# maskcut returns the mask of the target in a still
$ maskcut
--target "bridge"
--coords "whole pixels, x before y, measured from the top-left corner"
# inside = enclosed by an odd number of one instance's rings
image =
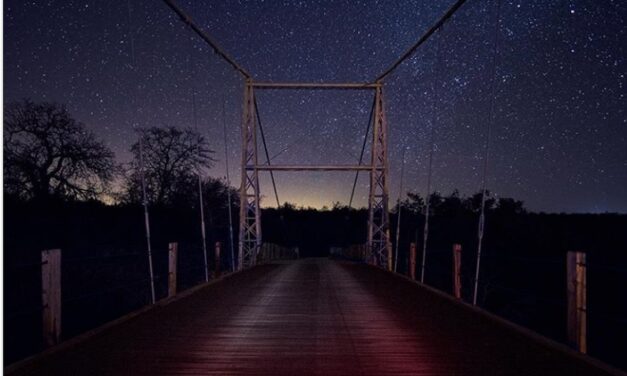
[[[395,273],[398,251],[394,255],[390,233],[387,124],[384,96],[385,79],[450,19],[465,1],[458,0],[397,60],[372,82],[325,83],[258,81],[228,54],[172,0],[164,1],[182,20],[245,80],[244,87],[241,140],[239,238],[230,244],[232,271],[212,281],[208,275],[205,225],[202,211],[205,283],[162,300],[157,300],[150,234],[148,203],[144,198],[145,224],[152,304],[103,326],[68,340],[5,368],[7,375],[95,375],[99,374],[190,375],[194,374],[273,375],[493,375],[530,375],[553,374],[603,375],[621,372],[585,355],[585,297],[578,288],[586,285],[579,272],[586,262],[578,257],[575,262],[577,289],[572,323],[578,336],[579,352],[495,316],[476,306],[485,216],[486,174],[489,159],[490,131],[485,146],[481,207],[478,223],[476,258],[472,305],[423,284],[429,231],[429,200],[427,204],[419,279]],[[259,174],[267,172],[271,175],[276,201],[280,205],[272,171],[350,171],[369,174],[367,238],[358,258],[331,257],[259,262],[265,242],[262,237]],[[359,163],[350,165],[271,165],[255,95],[259,90],[344,90],[373,92],[373,103]],[[363,163],[364,152],[370,135],[370,164]],[[262,140],[266,161],[258,150],[258,137]],[[416,256],[413,252],[412,275],[416,270]],[[498,44],[495,37],[493,73]],[[53,318],[46,323],[60,326]]]
[[[558,374],[596,375],[612,374],[616,371],[571,350],[404,277],[361,263],[315,258],[264,264],[229,275],[125,317],[103,328],[76,338],[5,370],[7,375],[96,375],[101,374],[166,375],[219,374],[246,375],[262,374],[273,375],[521,375]]]

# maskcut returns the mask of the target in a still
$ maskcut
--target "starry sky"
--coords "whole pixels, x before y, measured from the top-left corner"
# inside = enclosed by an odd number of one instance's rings
[[[627,212],[627,106],[626,91],[627,3],[621,0],[502,0],[497,24],[497,0],[469,0],[445,26],[384,81],[389,130],[390,188],[392,201],[398,196],[402,161],[405,153],[405,189],[425,194],[431,127],[435,127],[432,189],[448,194],[457,187],[465,195],[481,189],[484,147],[490,116],[491,82],[494,78],[494,104],[487,186],[496,196],[520,198],[531,210],[553,212]],[[225,176],[223,128],[226,124],[231,182],[239,185],[239,138],[244,80],[179,20],[161,0],[98,1],[4,1],[4,102],[27,98],[65,103],[72,114],[111,146],[120,162],[128,161],[137,126],[194,126],[207,135],[219,161],[208,173],[216,178]],[[453,0],[343,1],[338,0],[178,1],[179,5],[258,81],[371,82],[409,47],[449,7]],[[372,101],[370,91],[264,91],[256,94],[273,164],[355,164],[359,155]],[[276,172],[280,200],[306,206],[322,207],[336,201],[348,203],[354,172]],[[368,177],[363,173],[357,187],[355,206],[366,206]],[[269,177],[263,172],[261,182],[264,206],[274,205]],[[495,29],[497,41],[495,75],[492,69]],[[194,120],[193,101],[198,111]]]

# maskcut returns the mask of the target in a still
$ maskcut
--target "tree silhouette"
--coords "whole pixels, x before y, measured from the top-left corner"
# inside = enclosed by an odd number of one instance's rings
[[[72,118],[64,106],[53,103],[34,103],[28,100],[6,104],[4,112],[4,193],[24,199],[47,199],[53,197],[86,199],[95,198],[105,191],[115,174],[114,153],[81,123]]]
[[[496,210],[498,213],[510,215],[519,215],[527,213],[526,209],[524,207],[524,202],[510,198],[500,198],[496,206]]]
[[[239,208],[239,191],[236,189],[227,185],[223,180],[211,177],[207,177],[203,179],[202,183],[204,199],[204,206],[212,212],[223,212],[228,213],[228,200],[227,196],[231,194],[231,200],[234,212],[237,213],[237,208]],[[191,195],[194,202],[192,205],[195,209],[198,202],[197,197],[197,191],[195,194]]]
[[[165,205],[174,205],[181,202],[185,203],[196,196],[193,192],[197,189],[198,179],[198,174],[211,167],[215,160],[211,157],[213,153],[205,137],[191,129],[182,129],[170,126],[165,128],[153,127],[138,130],[142,146],[140,156],[140,139],[132,145],[131,150],[134,157],[129,166],[126,179],[126,188],[123,200],[129,202],[142,202],[141,168],[140,163],[143,156],[144,174],[146,185],[147,200],[151,203]]]

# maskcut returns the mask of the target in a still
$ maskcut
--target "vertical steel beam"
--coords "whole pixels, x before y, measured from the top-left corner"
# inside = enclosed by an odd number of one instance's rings
[[[240,216],[238,262],[238,270],[254,266],[261,243],[261,224],[259,200],[259,188],[258,169],[249,167],[258,165],[256,130],[253,84],[251,80],[247,80],[245,87],[242,126],[242,147],[240,201]]]
[[[385,114],[382,85],[376,87],[374,120],[371,159],[370,182],[369,198],[368,241],[371,262],[385,269],[392,270],[392,250],[389,233],[388,187],[387,176],[388,169],[387,148],[387,123]]]

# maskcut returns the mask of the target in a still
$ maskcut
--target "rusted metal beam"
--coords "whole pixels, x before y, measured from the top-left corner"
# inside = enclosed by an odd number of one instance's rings
[[[195,23],[191,17],[187,14],[172,0],[163,0],[181,19],[184,22],[202,39],[213,48],[214,52],[228,62],[232,67],[246,78],[251,78],[251,75],[229,55],[204,31]]]
[[[389,194],[387,173],[388,169],[387,134],[387,122],[385,114],[385,107],[382,87],[378,87],[375,92],[375,104],[371,153],[369,198],[368,205],[368,246],[371,258],[375,265],[392,272],[392,251],[390,239],[388,198]]]
[[[257,134],[255,117],[254,92],[251,82],[247,79],[244,96],[244,105],[242,115],[242,137],[241,172],[240,201],[240,220],[239,235],[238,270],[254,266],[261,244],[261,220],[258,170],[246,168],[251,165],[258,165]]]
[[[312,90],[321,89],[348,89],[357,90],[374,89],[380,86],[380,83],[325,83],[283,82],[253,82],[252,84],[255,88],[262,89],[314,89]]]
[[[370,171],[374,168],[369,165],[255,165],[248,165],[245,170],[271,171]],[[375,169],[384,169],[380,166]]]

